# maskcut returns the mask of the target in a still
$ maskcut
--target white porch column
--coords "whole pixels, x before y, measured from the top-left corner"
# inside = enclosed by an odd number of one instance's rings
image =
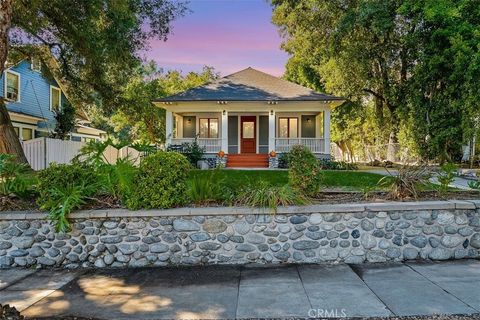
[[[269,129],[268,138],[269,136],[268,143],[268,152],[275,151],[275,146],[276,130],[275,126],[276,120],[275,122],[276,117],[275,112],[274,110],[270,110],[269,113]]]
[[[325,149],[324,153],[330,155],[330,108],[328,108],[324,113],[324,129]]]
[[[228,111],[224,110],[222,113],[221,133],[221,150],[225,152],[225,154],[228,154]]]
[[[167,110],[166,113],[165,123],[166,135],[166,147],[167,147],[172,143],[173,133],[173,114],[172,112]]]

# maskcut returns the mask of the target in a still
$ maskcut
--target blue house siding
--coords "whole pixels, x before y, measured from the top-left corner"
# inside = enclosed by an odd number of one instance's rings
[[[20,101],[16,102],[7,102],[7,108],[9,111],[21,113],[43,118],[47,119],[47,123],[40,123],[37,125],[41,128],[54,128],[55,124],[54,113],[50,111],[50,85],[59,87],[57,83],[53,80],[52,81],[43,76],[41,72],[38,72],[31,69],[31,65],[29,60],[24,60],[9,69],[20,74]],[[5,74],[2,74],[0,81],[0,96],[5,96]],[[62,101],[67,98],[62,94]]]

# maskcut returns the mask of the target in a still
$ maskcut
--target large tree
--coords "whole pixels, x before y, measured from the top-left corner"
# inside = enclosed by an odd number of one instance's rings
[[[155,62],[149,62],[139,67],[132,75],[124,91],[122,104],[113,112],[106,112],[101,109],[97,109],[95,113],[100,116],[95,118],[101,127],[121,140],[132,141],[141,141],[154,144],[165,142],[165,110],[153,105],[152,100],[182,92],[193,87],[201,85],[219,77],[213,68],[205,66],[200,73],[190,72],[185,75],[178,71],[170,71],[166,72],[157,66]]]
[[[0,72],[4,71],[9,47],[15,46],[16,50],[22,50],[28,44],[28,50],[32,50],[32,44],[36,46],[45,63],[52,67],[56,77],[68,87],[69,97],[75,105],[80,106],[100,101],[103,108],[114,109],[123,97],[123,91],[131,73],[139,64],[139,52],[147,47],[148,41],[153,38],[165,39],[169,32],[171,21],[186,11],[184,2],[169,0],[128,0],[122,1],[100,0],[1,0],[0,21]],[[0,153],[16,154],[20,161],[26,161],[23,151],[14,131],[3,99],[0,99]],[[49,54],[56,58],[55,63],[48,59]]]
[[[477,0],[440,1],[436,0],[297,0],[273,0],[274,11],[273,20],[279,27],[285,38],[283,48],[292,55],[287,65],[286,77],[314,88],[323,87],[328,92],[347,97],[359,106],[368,107],[373,104],[374,114],[372,128],[379,129],[377,144],[389,143],[388,157],[393,158],[398,140],[409,145],[409,150],[415,151],[425,159],[448,159],[458,151],[464,135],[471,135],[472,122],[478,115],[479,59],[480,14]]]

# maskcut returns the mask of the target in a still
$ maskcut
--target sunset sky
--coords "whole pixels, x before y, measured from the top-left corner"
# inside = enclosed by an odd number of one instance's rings
[[[245,68],[249,66],[277,76],[282,75],[288,56],[280,48],[281,39],[276,28],[271,22],[272,9],[266,0],[190,0],[189,7],[192,12],[173,22],[173,32],[166,42],[156,40],[151,42],[151,48],[147,54],[146,58],[155,60],[162,68],[180,70],[184,72],[195,71],[200,71],[204,65],[213,66],[222,76]]]

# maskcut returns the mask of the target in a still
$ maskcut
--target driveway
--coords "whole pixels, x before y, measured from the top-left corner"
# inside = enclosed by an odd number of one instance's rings
[[[90,270],[41,270],[9,269],[0,271],[0,303],[13,305],[28,317],[47,317],[68,315],[109,319],[169,319],[173,318],[192,319],[204,318],[213,319],[236,318],[343,317],[407,315],[456,314],[474,314],[480,312],[480,261],[464,260],[442,263],[406,263],[351,265],[224,266],[212,266],[200,268],[167,269],[163,268]]]

